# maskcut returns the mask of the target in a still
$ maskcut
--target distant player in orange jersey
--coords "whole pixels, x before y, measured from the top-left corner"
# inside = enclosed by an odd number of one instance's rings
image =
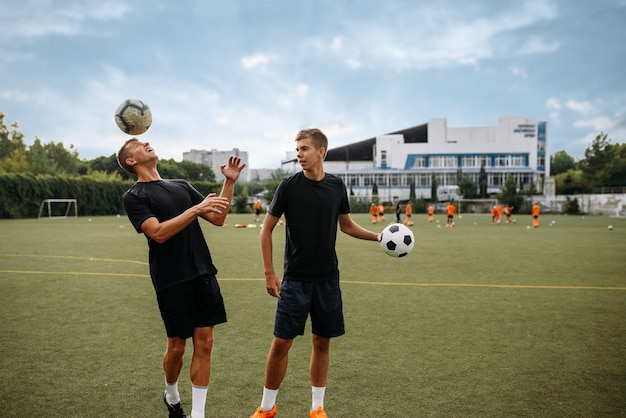
[[[432,222],[432,221],[434,217],[434,207],[431,205],[429,205],[427,215],[428,213],[428,222]]]
[[[378,218],[379,222],[383,222],[384,220],[384,211],[385,213],[384,207],[382,203],[379,203],[378,206]]]
[[[405,208],[405,213],[406,217],[404,221],[404,225],[405,224],[408,226],[412,226],[413,224],[412,219],[411,221],[412,211],[412,205],[411,201],[408,201]]]
[[[449,227],[453,227],[454,225],[454,220],[453,222],[455,212],[455,208],[454,203],[450,202],[447,206],[447,222],[446,226]]]
[[[514,207],[512,207],[507,204],[506,204],[503,210],[503,212],[506,218],[506,223],[510,223],[511,221],[511,219],[512,211]]]
[[[492,211],[492,224],[494,224],[497,218],[498,213],[497,206],[493,206]]]
[[[260,213],[262,205],[261,201],[262,200],[258,199],[254,202],[255,215],[254,220],[255,222],[259,222],[260,220]]]
[[[375,203],[371,203],[370,211],[372,218],[372,224],[376,224],[379,222],[378,213],[378,209]]]
[[[534,202],[532,209],[532,215],[533,219],[532,224],[535,229],[539,226],[539,218],[540,212],[541,210],[539,205],[538,202]]]

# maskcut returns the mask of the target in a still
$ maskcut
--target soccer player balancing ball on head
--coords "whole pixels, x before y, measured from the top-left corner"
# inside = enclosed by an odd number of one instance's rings
[[[123,196],[124,207],[133,226],[146,236],[149,249],[149,270],[167,336],[166,350],[162,362],[165,378],[165,392],[162,397],[171,418],[185,418],[178,389],[178,379],[182,368],[187,339],[192,337],[193,347],[190,368],[192,388],[192,417],[204,418],[207,393],[210,376],[214,326],[227,320],[222,296],[216,277],[217,272],[199,222],[199,217],[217,226],[223,226],[233,195],[234,186],[244,166],[239,157],[230,157],[227,164],[222,165],[221,171],[225,179],[219,196],[212,193],[205,197],[197,191],[186,180],[166,180],[161,178],[157,169],[158,156],[149,143],[133,138],[125,142],[118,153],[118,164],[128,172],[137,176],[137,181]]]
[[[345,185],[338,177],[325,173],[323,163],[328,145],[327,137],[318,129],[307,129],[299,132],[296,137],[297,159],[303,170],[282,180],[267,211],[260,237],[265,276],[265,286],[267,294],[278,298],[274,329],[274,336],[266,362],[264,386],[261,404],[250,418],[270,418],[275,416],[277,394],[287,370],[288,353],[295,338],[304,334],[305,324],[310,314],[312,325],[312,351],[309,370],[312,389],[310,417],[325,418],[324,400],[330,357],[330,339],[345,334],[337,256],[335,246],[338,225],[342,232],[359,239],[374,241],[379,241],[379,234],[365,229],[354,222],[350,215],[350,207]],[[286,227],[285,259],[282,283],[275,271],[272,256],[272,233],[283,213],[287,218]]]

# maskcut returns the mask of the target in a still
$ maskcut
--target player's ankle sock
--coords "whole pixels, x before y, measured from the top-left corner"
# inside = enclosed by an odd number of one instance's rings
[[[324,407],[324,403],[325,387],[318,387],[312,386],[312,405],[311,409],[312,411],[316,411],[319,407]]]
[[[272,410],[272,409],[276,403],[276,401],[278,390],[272,390],[264,387],[262,400],[261,407],[264,412],[268,412]]]
[[[169,403],[173,405],[180,403],[180,397],[178,389],[178,381],[174,382],[176,383],[171,383],[171,384],[166,381],[166,389],[165,387],[166,398]]]
[[[205,418],[205,407],[208,387],[204,387],[192,385],[192,409],[191,416],[194,418]]]

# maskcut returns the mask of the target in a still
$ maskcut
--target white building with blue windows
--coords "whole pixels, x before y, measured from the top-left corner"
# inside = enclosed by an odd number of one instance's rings
[[[415,185],[416,198],[430,199],[433,179],[438,187],[456,185],[459,172],[470,177],[478,188],[480,171],[483,166],[487,177],[487,193],[492,194],[500,192],[510,173],[520,189],[528,190],[532,187],[538,191],[542,190],[544,179],[549,177],[549,169],[547,123],[516,117],[500,118],[496,126],[455,128],[448,127],[445,119],[432,119],[428,123],[388,134],[379,136],[329,150],[325,164],[325,170],[342,178],[346,185],[356,196],[371,197],[373,185],[377,185],[379,199],[391,202],[396,198],[407,200],[410,195],[411,183]]]

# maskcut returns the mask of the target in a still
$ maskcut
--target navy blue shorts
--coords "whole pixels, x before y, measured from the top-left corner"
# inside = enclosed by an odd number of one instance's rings
[[[227,321],[224,303],[216,277],[212,275],[200,277],[173,287],[157,294],[157,301],[166,330],[167,336],[171,338],[177,337],[184,339],[192,337],[195,328],[213,326]]]
[[[329,280],[311,282],[301,281],[286,278],[282,281],[275,321],[274,336],[285,339],[293,339],[297,336],[304,334],[305,324],[309,315],[311,315],[312,333],[321,337],[330,338],[339,336],[345,333],[341,291],[338,278]]]

